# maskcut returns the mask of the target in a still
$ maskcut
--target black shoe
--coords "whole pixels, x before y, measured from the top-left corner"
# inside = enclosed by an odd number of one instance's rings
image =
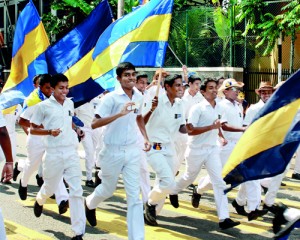
[[[256,220],[258,217],[262,217],[264,215],[269,211],[265,209],[261,210],[257,209],[248,213],[248,221]]]
[[[53,195],[49,197],[52,199],[55,199],[56,198],[54,193]]]
[[[94,184],[93,180],[88,180],[85,182],[85,186],[93,188],[95,188],[95,184]]]
[[[192,195],[191,199],[191,203],[194,208],[198,208],[199,206],[200,201],[201,197],[201,194],[198,194],[197,191],[197,186],[194,186]]]
[[[64,180],[66,179],[63,179],[63,182],[67,190],[69,188],[69,184]]]
[[[13,170],[13,180],[16,181],[18,176],[20,173],[20,171],[18,169],[18,161],[17,163],[16,161],[15,166]]]
[[[84,235],[77,235],[73,237],[72,236],[71,240],[83,240],[82,236]]]
[[[156,226],[158,225],[156,219],[156,205],[149,205],[147,201],[145,204],[145,218],[148,223],[148,225],[152,226]]]
[[[296,180],[300,180],[300,174],[298,173],[293,173],[291,178]]]
[[[59,214],[63,214],[67,211],[69,207],[69,203],[68,200],[62,200],[60,203],[58,209],[59,207]]]
[[[39,205],[37,201],[35,201],[34,206],[34,213],[36,217],[40,217],[42,213],[43,209],[43,205]]]
[[[171,204],[174,208],[178,208],[179,206],[178,197],[177,193],[176,195],[169,195],[169,199]]]
[[[272,223],[273,223],[272,227],[273,231],[275,234],[279,232],[281,229],[281,225],[286,223],[287,222],[283,215],[285,210],[287,209],[287,206],[282,203],[279,203],[275,205],[278,209],[277,212],[274,217]]]
[[[96,171],[95,174],[95,187],[96,187],[102,183],[102,181],[99,177],[99,175],[98,177],[99,171]]]
[[[300,217],[297,217],[297,218],[290,222],[280,231],[274,236],[274,239],[288,239],[289,236],[291,232],[294,228],[299,228],[300,226]]]
[[[187,188],[187,189],[192,190],[194,189],[195,185],[194,184],[190,184]]]
[[[96,209],[89,209],[86,204],[86,200],[85,202],[84,200],[85,208],[86,217],[90,225],[94,227],[95,226],[97,225],[96,213]]]
[[[154,222],[149,222],[146,218],[144,213],[144,223],[149,226],[157,226],[157,222],[153,223]]]
[[[41,177],[37,174],[36,176],[37,184],[40,188],[42,186],[44,182],[42,177]]]
[[[265,204],[263,204],[263,209],[268,211],[274,214],[276,214],[279,210],[276,204],[271,205],[273,206],[268,206]]]
[[[233,200],[232,205],[235,209],[238,214],[243,216],[247,216],[249,214],[245,211],[244,206],[237,205],[239,204],[235,201],[237,200]]]
[[[286,183],[282,182],[281,181],[281,186],[287,186]]]
[[[266,194],[268,190],[268,188],[261,185],[261,186],[263,190],[264,194]]]
[[[219,222],[219,227],[223,230],[231,228],[236,226],[240,224],[240,222],[231,220],[230,218],[226,218],[223,222]]]
[[[20,179],[19,185],[18,192],[21,200],[26,200],[27,198],[27,187],[23,187],[21,183],[21,181]]]

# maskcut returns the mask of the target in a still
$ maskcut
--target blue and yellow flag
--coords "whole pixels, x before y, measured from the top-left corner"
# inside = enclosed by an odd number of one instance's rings
[[[94,61],[91,70],[92,77],[96,82],[100,84],[102,88],[110,90],[114,88],[116,83],[115,76],[115,67],[121,62],[130,62],[137,67],[159,67],[163,65],[167,46],[173,4],[173,0],[151,0],[151,1],[132,12],[119,19],[108,27],[103,33],[98,41],[92,56]]]
[[[89,101],[104,91],[99,84],[95,83],[91,77],[90,72],[90,67],[92,64],[92,53],[99,37],[102,33],[113,21],[113,16],[109,4],[107,0],[103,0],[89,15],[82,23],[77,26],[54,45],[49,48],[46,52],[49,74],[62,73],[68,77],[69,81],[70,92],[68,96],[75,102],[75,107]]]
[[[298,146],[300,141],[300,129],[299,114],[295,117],[300,105],[300,69],[295,74],[290,77],[270,98],[254,119],[252,123],[242,136],[233,151],[223,169],[223,173],[224,181],[232,186],[226,192],[231,190],[234,187],[246,181],[260,179],[277,175],[283,172],[290,161]]]
[[[34,88],[33,83],[33,77],[38,74],[46,73],[48,72],[47,65],[44,54],[49,45],[49,41],[39,15],[32,1],[30,0],[18,17],[14,36],[12,53],[11,72],[0,96],[0,109],[4,109],[23,102],[25,98],[29,95]]]

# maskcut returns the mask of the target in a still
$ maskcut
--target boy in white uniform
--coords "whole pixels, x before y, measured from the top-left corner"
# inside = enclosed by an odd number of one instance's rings
[[[94,189],[95,185],[92,179],[92,174],[93,168],[95,165],[95,151],[97,142],[97,138],[96,134],[98,134],[98,131],[92,129],[91,126],[92,121],[94,116],[94,104],[90,101],[75,109],[75,113],[78,118],[84,123],[84,126],[80,128],[85,132],[85,137],[81,140],[85,153],[85,160],[86,176],[86,180],[85,185]]]
[[[142,202],[139,197],[140,191],[140,165],[141,159],[140,150],[137,144],[137,140],[136,125],[138,125],[140,130],[144,137],[144,141],[145,151],[149,151],[150,145],[145,129],[141,111],[143,102],[143,98],[141,94],[133,89],[136,82],[136,73],[135,68],[130,62],[123,62],[116,67],[117,79],[120,83],[121,87],[105,95],[101,101],[100,105],[95,112],[95,117],[92,124],[93,129],[104,126],[106,126],[104,130],[104,144],[100,154],[100,165],[102,173],[101,177],[102,183],[95,189],[93,193],[86,198],[86,216],[89,223],[93,226],[97,226],[96,209],[99,203],[112,196],[116,188],[120,173],[122,173],[125,187],[127,203],[127,216],[128,240],[140,239],[144,239],[144,230],[143,207]]]
[[[144,117],[147,131],[150,141],[153,146],[147,154],[148,162],[156,174],[156,181],[155,185],[149,194],[149,199],[145,206],[145,218],[148,224],[155,226],[157,225],[156,216],[158,214],[162,207],[167,194],[171,193],[175,185],[175,174],[177,170],[175,166],[177,162],[176,152],[174,142],[174,132],[179,131],[186,134],[185,120],[182,100],[178,99],[183,95],[182,75],[173,75],[167,76],[164,82],[164,86],[166,91],[159,99],[155,98],[153,99],[151,108]]]
[[[223,167],[228,159],[233,149],[245,130],[246,130],[246,127],[243,127],[243,113],[237,101],[239,90],[244,84],[233,79],[226,79],[223,83],[219,90],[225,95],[225,99],[220,102],[220,106],[222,110],[221,115],[222,128],[224,137],[227,141],[227,143],[225,146],[221,146],[221,150],[220,154]],[[250,182],[246,182],[241,185],[241,188],[244,188],[248,192],[247,197],[248,197],[247,202],[249,213],[243,212],[242,216],[243,215],[248,216],[249,221],[257,219],[260,216],[264,215],[267,212],[264,210],[259,210],[258,208],[260,204],[260,191],[254,184]],[[233,201],[232,205],[236,208],[236,201]]]
[[[146,157],[146,153],[142,150],[143,148],[143,137],[140,131],[137,131],[138,137],[138,145],[140,146],[141,150],[141,166],[140,170],[141,178],[141,191],[143,203],[146,203],[148,200],[148,195],[151,190],[150,180],[150,176],[148,168],[148,163]],[[143,96],[144,100],[143,106],[143,110],[147,108],[147,104],[149,104],[149,102],[146,88],[148,80],[148,76],[146,73],[142,72],[138,72],[136,78],[136,82],[135,86],[140,92]]]
[[[174,191],[176,194],[181,191],[189,185],[195,180],[201,169],[203,164],[205,165],[210,177],[213,187],[218,216],[220,221],[218,226],[224,230],[238,225],[241,223],[232,221],[229,217],[228,201],[227,197],[224,193],[226,186],[222,178],[222,165],[220,159],[219,148],[217,145],[217,141],[221,125],[221,121],[219,119],[220,109],[215,100],[217,96],[217,84],[215,80],[209,78],[204,80],[200,89],[205,99],[201,102],[193,106],[190,111],[187,123],[187,127],[189,135],[188,140],[188,147],[186,153],[186,168],[185,172],[177,182]],[[199,201],[197,203],[199,206]]]
[[[28,154],[22,174],[22,176],[20,180],[18,192],[21,200],[27,200],[27,186],[30,178],[34,172],[40,167],[45,151],[44,136],[36,136],[28,133],[26,146]],[[40,102],[50,97],[52,91],[50,83],[51,81],[51,74],[39,74],[39,88],[35,89],[29,96],[25,101],[27,104],[22,113],[19,120],[19,124],[25,128],[30,127],[30,122],[34,112],[37,108]],[[68,208],[68,194],[62,178],[55,192],[55,199],[58,205],[59,213],[62,214],[66,212]]]
[[[8,132],[6,126],[5,120],[3,116],[1,110],[0,112],[0,144],[4,154],[6,161],[3,167],[2,172],[1,178],[1,182],[5,183],[9,183],[12,177],[13,173],[13,160],[12,153],[11,144]],[[4,224],[4,220],[3,220],[1,208],[0,209],[0,239],[6,239],[6,236]]]
[[[83,133],[79,128],[75,127],[72,121],[72,117],[74,114],[74,105],[72,101],[66,97],[69,91],[68,84],[68,78],[62,74],[57,74],[52,77],[51,84],[53,91],[53,95],[48,99],[39,104],[31,119],[30,134],[46,136],[45,141],[46,150],[43,162],[44,183],[37,195],[34,207],[34,213],[36,217],[40,217],[43,210],[43,205],[50,196],[54,193],[63,177],[69,186],[69,194],[70,214],[72,229],[75,235],[74,239],[81,239],[85,231],[85,227],[86,223],[85,219],[83,199],[82,195],[81,176],[82,176],[79,157],[77,152],[78,140],[76,133],[82,137]],[[41,124],[45,128],[39,128]]]

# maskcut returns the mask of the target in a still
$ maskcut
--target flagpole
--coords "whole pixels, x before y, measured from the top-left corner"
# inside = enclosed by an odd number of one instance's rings
[[[124,13],[124,0],[118,0],[118,8],[117,17],[118,19],[122,17]]]
[[[181,65],[182,67],[184,64],[182,62],[172,49],[168,43],[168,47],[172,53]]]

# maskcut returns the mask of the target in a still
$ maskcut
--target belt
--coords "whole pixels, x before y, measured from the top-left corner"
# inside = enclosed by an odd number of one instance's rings
[[[153,149],[156,150],[161,150],[162,148],[162,143],[155,143],[154,141],[153,145]]]

